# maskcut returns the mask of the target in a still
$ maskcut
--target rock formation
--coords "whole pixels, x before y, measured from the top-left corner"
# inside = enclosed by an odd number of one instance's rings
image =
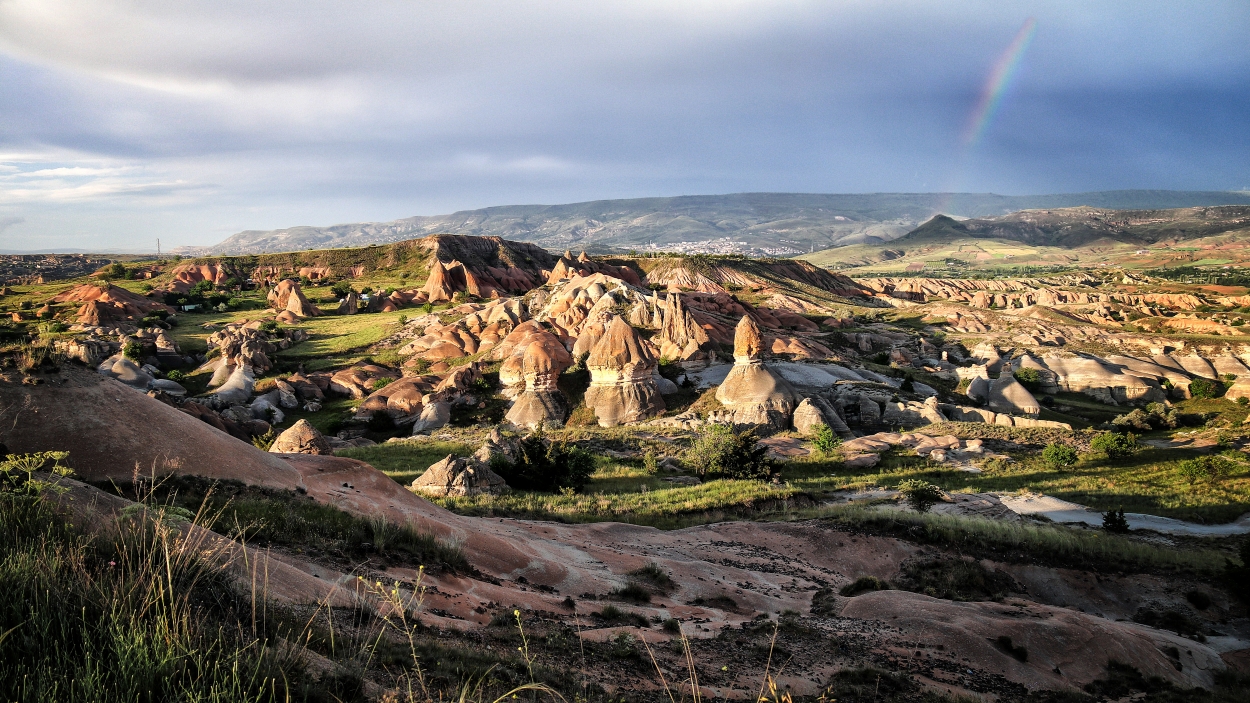
[[[329,443],[323,435],[305,419],[301,419],[279,435],[274,441],[269,450],[272,453],[292,453],[322,455],[329,455],[333,453]]]
[[[665,404],[653,378],[657,362],[653,349],[622,317],[615,316],[607,330],[592,349],[586,363],[591,375],[591,381],[584,398],[585,405],[593,409],[601,427],[609,427],[650,418],[663,413]]]
[[[688,370],[698,370],[717,360],[708,335],[682,303],[681,295],[677,293],[669,293],[666,302],[666,313],[655,342],[659,344],[661,357],[675,361]]]
[[[411,486],[414,491],[426,495],[440,497],[461,497],[482,494],[498,495],[507,489],[506,481],[488,467],[472,459],[448,455],[446,458],[432,465],[419,477],[412,482]]]
[[[321,311],[305,297],[297,281],[290,279],[283,279],[270,292],[267,298],[270,307],[280,311],[286,311],[300,318],[311,317],[321,315]]]
[[[996,412],[1012,415],[1023,415],[1035,418],[1040,412],[1040,405],[1029,391],[1016,380],[1010,369],[1006,369],[1000,376],[991,383],[988,395],[988,406]]]
[[[763,360],[763,338],[757,325],[750,316],[744,316],[736,327],[734,341],[734,365],[717,390],[716,397],[729,413],[729,419],[735,424],[766,426],[775,429],[789,428],[792,413],[797,403],[795,392],[786,381],[767,367]]]

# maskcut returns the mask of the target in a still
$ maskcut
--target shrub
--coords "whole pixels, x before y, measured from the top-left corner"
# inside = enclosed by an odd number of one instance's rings
[[[183,381],[187,378],[187,374],[180,370],[175,369],[170,371],[166,373],[166,378],[172,381],[179,382]]]
[[[141,343],[136,341],[131,341],[126,343],[123,349],[123,356],[129,359],[136,361],[142,360],[143,347]]]
[[[279,327],[279,323],[275,320],[264,320],[258,327],[259,330],[267,333],[274,333],[278,331]]]
[[[506,480],[509,486],[516,489],[555,492],[564,487],[578,491],[584,488],[594,470],[594,459],[591,454],[562,442],[549,442],[540,430],[520,440],[518,456],[515,461],[510,461],[498,454],[492,458],[491,468]]]
[[[371,385],[374,391],[379,390],[385,387],[394,381],[396,379],[387,377],[383,377],[374,379]]]
[[[758,440],[751,430],[739,432],[726,425],[709,425],[701,436],[697,438],[686,451],[682,461],[693,468],[701,476],[721,476],[732,479],[761,480],[769,478],[776,469],[775,463],[767,457],[767,447],[758,444]]]
[[[1103,515],[1103,521],[1102,526],[1105,531],[1115,534],[1123,534],[1131,531],[1126,519],[1124,511],[1121,507],[1118,511],[1109,511]]]
[[[890,585],[885,581],[874,576],[861,576],[852,583],[845,586],[839,591],[840,595],[847,597],[853,597],[863,593],[884,590],[890,590]]]
[[[1014,371],[1014,377],[1020,384],[1030,391],[1037,392],[1041,390],[1041,377],[1040,373],[1037,369],[1029,368],[1019,368]]]
[[[936,486],[920,479],[908,479],[898,484],[898,489],[909,504],[918,512],[925,513],[934,505],[943,500],[943,495],[940,489]]]
[[[1051,443],[1043,450],[1041,455],[1044,462],[1047,466],[1055,469],[1059,469],[1071,466],[1076,464],[1078,460],[1078,454],[1073,448],[1065,444],[1059,443]]]
[[[655,475],[659,473],[659,465],[654,452],[649,450],[644,454],[643,461],[643,470],[649,475]]]
[[[1129,456],[1137,451],[1138,445],[1135,435],[1131,433],[1121,434],[1108,432],[1094,438],[1091,443],[1091,449],[1104,455],[1109,459],[1117,459]]]
[[[1232,467],[1232,463],[1226,458],[1216,455],[1211,455],[1183,461],[1178,465],[1177,473],[1191,485],[1201,480],[1214,484],[1228,474]]]
[[[812,438],[811,442],[817,453],[827,457],[833,454],[841,445],[841,440],[828,425],[822,423],[816,425],[813,429]]]
[[[353,290],[352,286],[347,281],[340,281],[331,286],[330,292],[338,298],[346,298]]]
[[[1176,411],[1160,403],[1149,403],[1144,410],[1136,408],[1129,413],[1118,416],[1112,420],[1111,424],[1119,430],[1125,431],[1130,430],[1147,431],[1163,429],[1175,429],[1180,422]]]
[[[277,437],[275,430],[271,427],[268,431],[261,435],[252,437],[251,442],[255,447],[263,451],[269,451]]]
[[[1221,394],[1224,389],[1222,384],[1210,379],[1200,378],[1195,378],[1190,383],[1189,389],[1191,397],[1197,399],[1209,399],[1217,397]]]

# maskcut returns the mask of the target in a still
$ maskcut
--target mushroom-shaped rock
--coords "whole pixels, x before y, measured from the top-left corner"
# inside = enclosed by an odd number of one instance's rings
[[[557,386],[559,375],[571,364],[568,354],[553,335],[544,332],[535,336],[525,349],[521,362],[521,374],[526,388],[516,398],[505,419],[515,426],[533,429],[539,426],[562,426],[567,419],[570,411],[568,401]]]
[[[790,427],[792,413],[797,403],[797,397],[792,387],[779,375],[766,366],[762,359],[763,343],[759,328],[749,316],[744,316],[736,327],[734,340],[735,354],[735,364],[716,391],[716,399],[731,412],[735,424],[767,426],[777,430]]]
[[[459,497],[485,494],[498,495],[508,488],[503,478],[486,467],[472,460],[449,455],[444,459],[431,466],[411,484],[413,490],[426,495],[442,497],[448,496]]]
[[[657,361],[652,349],[623,318],[616,316],[591,352],[586,364],[591,374],[591,383],[585,395],[585,404],[594,410],[601,426],[612,427],[623,423],[634,422],[661,414],[666,407],[653,378]]]
[[[329,443],[323,435],[305,419],[301,419],[278,436],[268,450],[273,453],[290,453],[324,455],[333,454]]]
[[[1004,371],[990,386],[988,397],[989,407],[996,412],[1014,415],[1023,415],[1035,418],[1040,412],[1040,406],[1032,394],[1022,385],[1015,378],[1009,371]]]

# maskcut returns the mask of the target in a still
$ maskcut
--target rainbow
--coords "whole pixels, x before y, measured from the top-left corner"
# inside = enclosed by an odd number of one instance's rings
[[[1036,20],[1030,17],[1025,22],[1011,43],[996,62],[983,88],[978,102],[970,117],[968,124],[962,136],[962,143],[965,149],[975,145],[982,137],[993,118],[1011,80],[1019,66],[1036,32]]]

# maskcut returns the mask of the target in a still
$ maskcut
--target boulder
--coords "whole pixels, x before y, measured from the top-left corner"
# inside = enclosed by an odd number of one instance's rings
[[[792,421],[795,430],[806,436],[810,436],[818,425],[825,425],[837,432],[837,426],[845,426],[841,419],[827,401],[817,396],[803,399],[795,409]]]
[[[236,404],[247,402],[254,390],[255,378],[250,367],[241,365],[234,368],[227,380],[214,393],[204,398],[207,404],[215,408],[221,408]]]
[[[792,413],[797,404],[797,397],[791,385],[768,367],[762,359],[763,341],[759,328],[751,317],[743,316],[736,328],[734,337],[735,363],[716,392],[716,398],[731,413],[733,424],[765,426],[776,430],[790,427]]]
[[[340,303],[337,309],[338,314],[351,315],[357,314],[359,310],[359,296],[353,288]]]
[[[164,379],[155,379],[149,385],[149,389],[160,391],[176,397],[185,397],[187,393],[186,389],[175,381]]]
[[[591,381],[585,395],[585,404],[594,410],[601,426],[609,427],[650,418],[663,413],[665,404],[653,378],[657,360],[652,349],[622,317],[614,316],[607,330],[591,351],[586,363],[591,375]]]
[[[1009,370],[1005,370],[999,377],[992,382],[988,396],[989,407],[996,412],[1014,415],[1020,415],[1035,417],[1040,413],[1040,405],[1031,393],[1015,379],[1014,375]]]
[[[289,453],[327,455],[332,454],[330,444],[319,431],[304,419],[301,419],[278,436],[268,450],[273,453]]]
[[[444,459],[431,466],[419,477],[413,481],[411,485],[414,492],[437,497],[461,497],[482,494],[498,495],[508,488],[504,479],[487,467],[473,460],[449,455]]]
[[[413,425],[412,434],[416,435],[444,427],[450,421],[451,403],[444,400],[436,400],[423,405],[421,413]]]

